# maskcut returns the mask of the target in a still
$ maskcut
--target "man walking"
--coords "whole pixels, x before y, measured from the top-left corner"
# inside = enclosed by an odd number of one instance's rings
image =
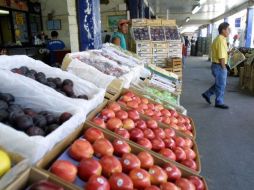
[[[211,104],[210,97],[215,94],[216,96],[215,103],[215,107],[217,108],[226,109],[230,108],[228,106],[224,104],[224,94],[226,85],[227,75],[227,70],[226,66],[228,58],[228,50],[226,38],[229,36],[230,32],[229,24],[225,22],[221,24],[220,25],[218,29],[219,30],[219,34],[215,40],[214,41],[212,45],[211,54],[212,52],[212,64],[211,68],[213,77],[214,76],[215,80],[215,84],[209,89],[204,93],[203,92],[202,97],[210,104]]]

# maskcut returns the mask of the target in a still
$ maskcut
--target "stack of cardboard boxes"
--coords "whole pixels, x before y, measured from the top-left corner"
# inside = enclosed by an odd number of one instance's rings
[[[167,58],[177,58],[178,60],[182,58],[182,44],[175,20],[164,20],[158,19],[154,20],[140,19],[132,19],[132,31],[134,39],[136,42],[136,50],[137,54],[146,60],[147,64],[153,64],[163,68],[167,67]]]

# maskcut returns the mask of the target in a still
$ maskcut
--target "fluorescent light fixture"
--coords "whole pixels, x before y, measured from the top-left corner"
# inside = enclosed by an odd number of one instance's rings
[[[192,14],[196,14],[201,8],[201,5],[199,4],[197,5],[195,5],[192,11]]]
[[[9,14],[9,11],[4,10],[0,10],[0,14]]]
[[[190,21],[190,17],[187,17],[185,21],[186,21],[186,23]]]

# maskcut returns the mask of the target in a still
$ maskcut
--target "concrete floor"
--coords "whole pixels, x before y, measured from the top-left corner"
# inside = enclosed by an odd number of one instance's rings
[[[254,96],[247,95],[241,92],[238,87],[239,78],[229,77],[225,97],[225,103],[230,106],[230,110],[221,110],[207,104],[201,97],[201,93],[209,88],[213,83],[213,78],[210,71],[210,64],[207,60],[207,58],[193,57],[189,57],[187,60],[187,64],[184,69],[183,88],[183,95],[181,99],[181,103],[188,111],[188,115],[193,118],[197,128],[197,143],[201,157],[202,175],[207,179],[209,190],[254,190]]]

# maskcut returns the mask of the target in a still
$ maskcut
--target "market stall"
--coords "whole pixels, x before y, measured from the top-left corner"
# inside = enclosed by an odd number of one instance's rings
[[[187,110],[181,105],[182,77],[175,70],[181,61],[179,53],[178,61],[169,56],[172,50],[180,47],[178,43],[156,43],[152,44],[158,46],[163,45],[159,49],[166,52],[165,63],[163,67],[156,62],[153,55],[150,65],[146,63],[147,59],[120,48],[112,44],[104,44],[101,49],[67,54],[62,65],[62,70],[50,67],[39,61],[23,56],[4,56],[0,60],[0,75],[2,80],[7,82],[0,87],[1,118],[0,129],[0,144],[5,149],[19,154],[26,159],[29,164],[22,168],[21,175],[13,177],[6,182],[11,166],[1,172],[3,176],[0,180],[4,180],[4,186],[6,190],[18,189],[51,187],[57,189],[96,189],[101,188],[109,190],[128,189],[161,189],[190,187],[191,189],[208,190],[206,180],[200,175],[201,165],[196,138],[196,127],[194,121],[187,114]],[[156,20],[149,29],[149,34],[163,29],[163,35],[166,30],[165,39],[176,38],[173,34],[165,21],[156,26]],[[171,66],[172,70],[165,68],[166,63]],[[151,52],[157,53],[153,47]],[[116,92],[111,96],[107,93]],[[7,157],[11,155],[7,151]]]

